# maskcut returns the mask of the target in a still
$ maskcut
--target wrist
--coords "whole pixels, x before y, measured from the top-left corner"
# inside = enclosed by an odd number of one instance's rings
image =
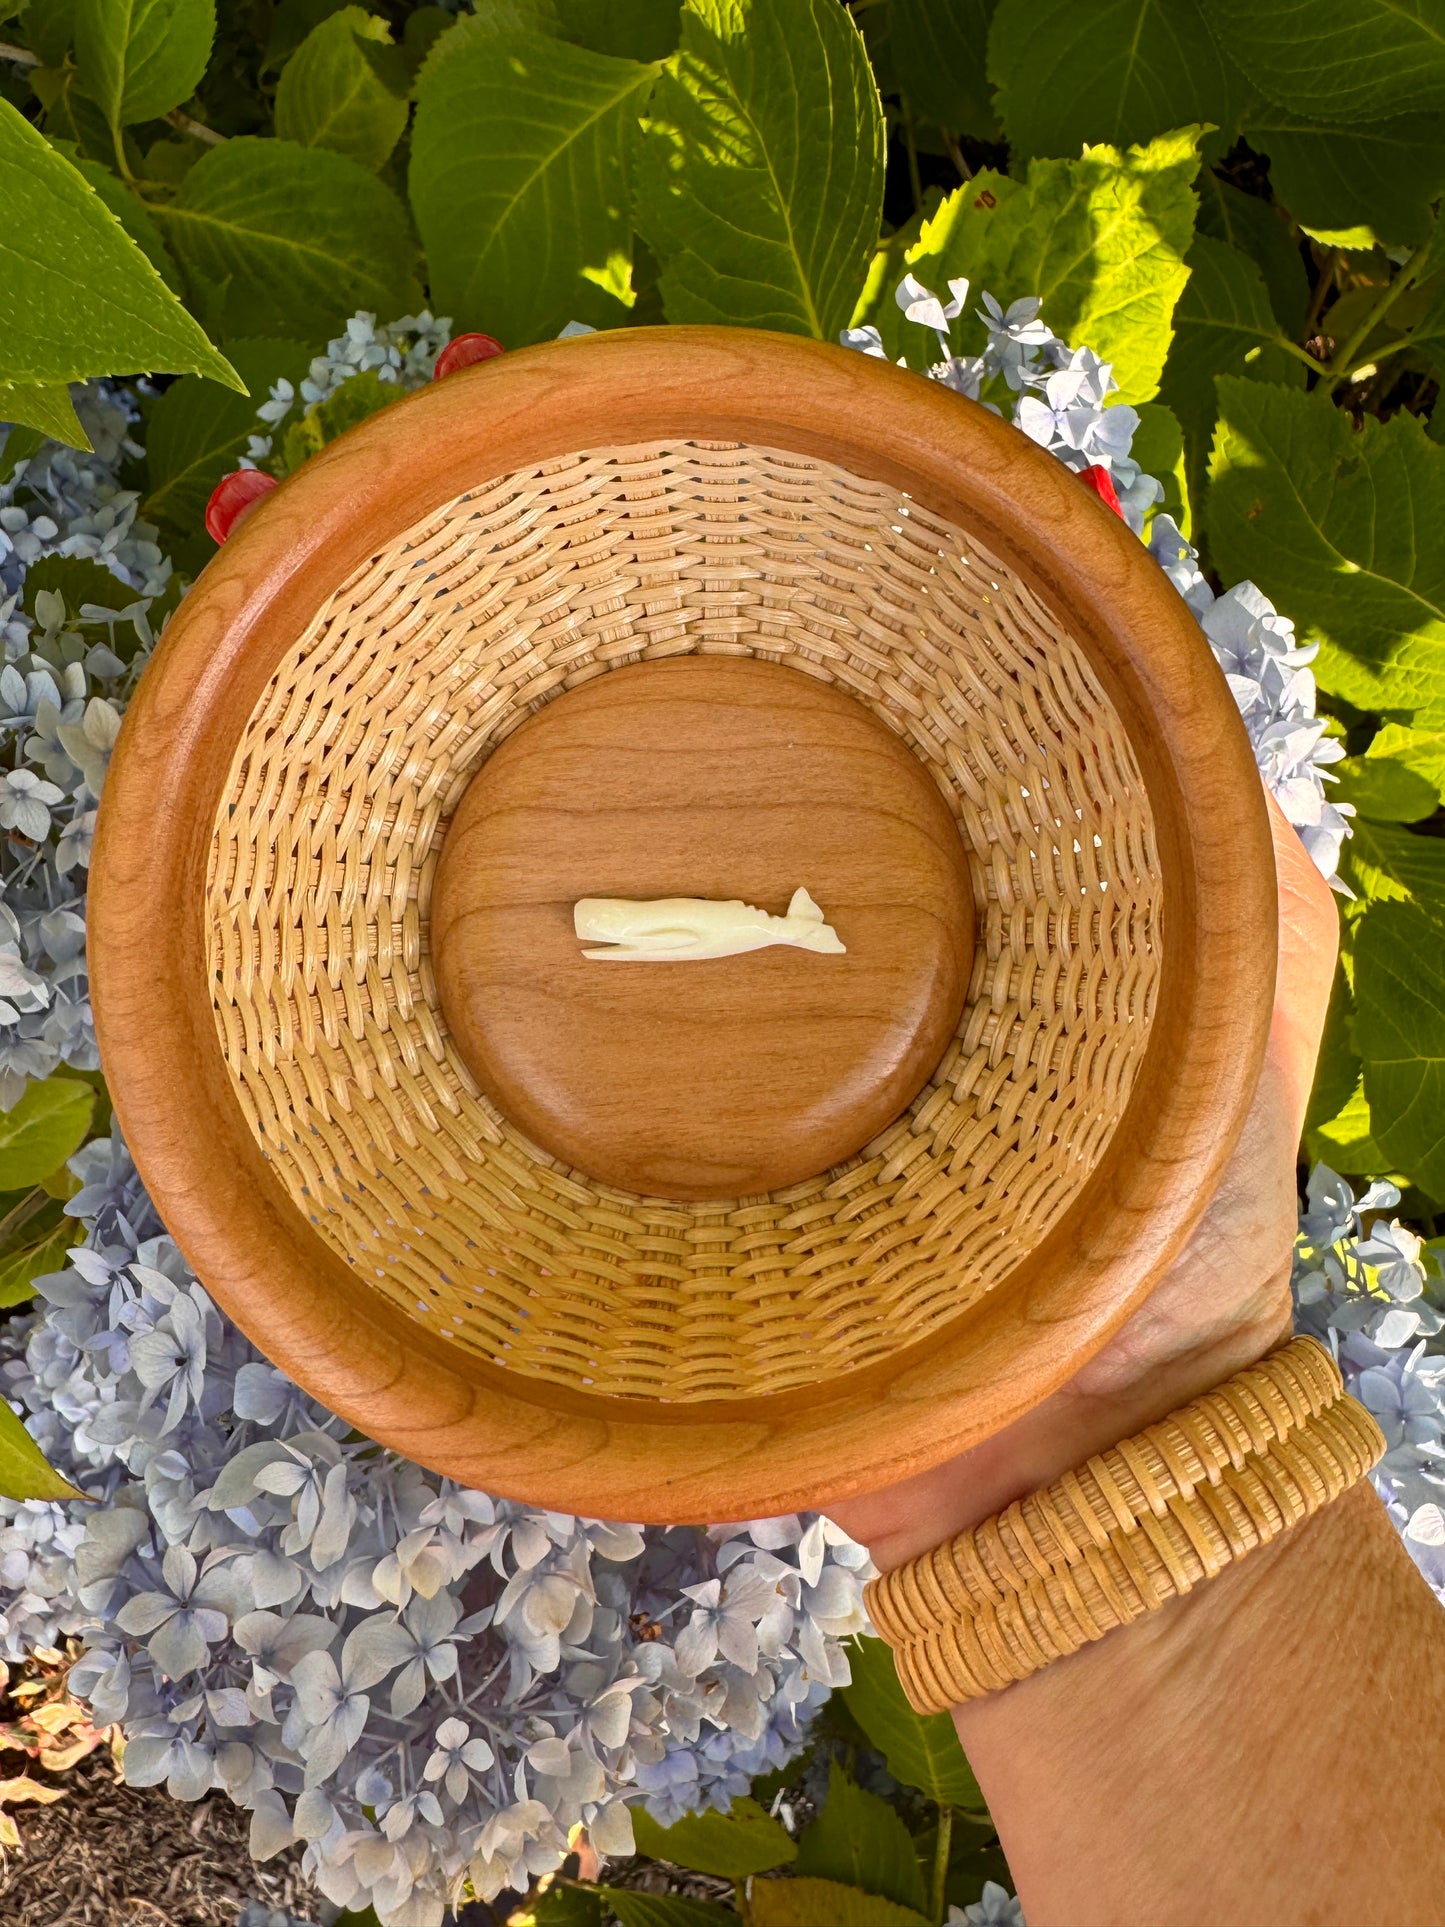
[[[1337,1499],[1368,1472],[1386,1450],[1384,1436],[1364,1408],[1344,1394],[1339,1368],[1315,1338],[1298,1336],[1212,1390],[1087,1461],[983,1523],[868,1584],[864,1601],[875,1628],[894,1649],[900,1679],[914,1710],[927,1714],[1001,1690],[1150,1615],[1262,1549]]]
[[[957,1458],[876,1495],[850,1502],[845,1521],[848,1532],[865,1546],[882,1573],[975,1526],[1099,1452],[1127,1438],[1257,1361],[1289,1332],[1288,1310],[1273,1292],[1258,1313],[1171,1351],[1146,1348],[1142,1332],[1139,1350],[1115,1342],[1105,1361],[1096,1362],[1016,1423]]]
[[[1365,1481],[1195,1590],[1014,1685],[955,1709],[954,1720],[996,1826],[1029,1919],[1222,1927],[1245,1920],[1306,1927],[1306,1923],[1434,1921],[1439,1917],[1442,1805],[1428,1774],[1420,1797],[1401,1798],[1400,1761],[1432,1758],[1445,1716],[1445,1670],[1440,1667],[1439,1606],[1411,1562],[1382,1505]],[[1340,1826],[1339,1804],[1319,1792],[1339,1785],[1390,1831],[1389,1854],[1361,1853],[1357,1830]]]

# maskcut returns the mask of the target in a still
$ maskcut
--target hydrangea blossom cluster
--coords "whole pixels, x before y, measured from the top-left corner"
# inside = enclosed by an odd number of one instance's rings
[[[1158,512],[1149,531],[1149,548],[1200,622],[1241,713],[1264,779],[1321,873],[1342,893],[1349,894],[1336,872],[1354,805],[1330,803],[1325,788],[1329,765],[1345,757],[1344,743],[1326,735],[1327,721],[1315,714],[1316,686],[1310,667],[1319,645],[1297,646],[1294,627],[1250,580],[1216,596],[1198,568],[1198,555],[1167,513]]]
[[[123,461],[143,454],[130,432],[139,415],[134,396],[110,383],[94,383],[75,391],[77,413],[92,443],[92,451],[82,452],[48,440],[0,481],[0,632],[7,662],[18,662],[29,652],[31,623],[19,605],[25,569],[49,555],[93,560],[139,597],[148,599],[162,592],[171,574],[171,564],[157,545],[155,528],[136,519],[139,495],[120,486],[117,475]]]
[[[373,314],[362,310],[350,318],[343,333],[329,342],[324,353],[312,359],[306,376],[298,386],[285,377],[273,385],[257,412],[267,431],[251,435],[241,467],[254,468],[271,456],[275,431],[299,405],[302,411],[329,399],[346,380],[364,371],[373,371],[383,383],[394,383],[409,393],[431,379],[436,359],[450,338],[450,320],[434,318],[427,310],[378,328]]]
[[[1006,308],[986,292],[974,317],[984,325],[985,345],[977,355],[956,352],[952,330],[964,321],[970,283],[951,279],[946,303],[908,273],[894,295],[906,319],[933,331],[941,358],[922,372],[1000,413],[998,398],[1012,398],[1012,419],[1022,431],[1076,472],[1095,466],[1108,472],[1129,529],[1146,538],[1152,552],[1201,624],[1243,716],[1264,779],[1323,875],[1343,891],[1335,873],[1353,805],[1329,803],[1325,789],[1327,767],[1346,753],[1315,712],[1316,689],[1309,667],[1318,645],[1297,646],[1292,625],[1250,581],[1238,584],[1217,599],[1198,567],[1198,557],[1171,516],[1157,508],[1165,493],[1159,480],[1144,473],[1130,451],[1140,418],[1134,408],[1110,400],[1118,388],[1111,369],[1087,348],[1072,348],[1052,333],[1040,316],[1037,296],[1015,300]],[[871,325],[842,331],[843,344],[875,357],[887,358],[880,331]]]
[[[980,354],[958,354],[952,340],[954,325],[964,320],[970,284],[964,277],[948,282],[950,299],[945,303],[909,273],[901,281],[894,298],[908,320],[933,331],[941,357],[926,370],[931,379],[1001,412],[995,396],[1012,397],[1014,425],[1076,472],[1097,466],[1109,472],[1127,526],[1140,535],[1148,512],[1163,496],[1162,484],[1144,473],[1128,452],[1140,417],[1126,404],[1105,405],[1118,388],[1111,367],[1087,348],[1071,349],[1041,321],[1039,297],[1021,297],[1005,308],[988,292],[974,316],[984,324],[986,342]],[[842,331],[842,343],[877,358],[887,358],[878,328],[871,325]]]
[[[83,1188],[68,1207],[88,1228],[66,1271],[40,1280],[37,1310],[5,1332],[0,1384],[53,1464],[101,1504],[81,1507],[0,1502],[0,1645],[9,1654],[74,1633],[88,1646],[70,1681],[102,1720],[124,1724],[127,1779],[192,1800],[218,1789],[252,1812],[251,1848],[262,1859],[296,1840],[323,1895],[400,1927],[436,1927],[467,1881],[483,1898],[558,1866],[579,1823],[603,1852],[631,1850],[628,1800],[641,1798],[664,1824],[702,1803],[724,1805],[801,1745],[812,1713],[848,1670],[840,1638],[861,1630],[865,1554],[824,1520],[792,1518],[703,1530],[639,1528],[542,1512],[461,1488],[361,1439],[267,1363],[213,1305],[162,1228],[118,1138],[91,1143],[72,1162]]]
[[[50,441],[18,463],[0,489],[0,858],[0,1109],[10,1109],[32,1078],[44,1078],[62,1062],[81,1069],[98,1068],[86,977],[84,887],[100,789],[128,691],[152,639],[146,611],[172,573],[149,525],[136,520],[137,495],[116,481],[121,461],[142,453],[130,434],[136,413],[134,399],[121,390],[97,383],[78,395],[78,411],[95,448],[84,454]],[[79,558],[104,568],[115,580],[113,606],[86,603],[69,612],[61,595],[39,590],[30,616],[21,603],[28,568],[48,557]]]
[[[989,1880],[984,1882],[980,1899],[963,1907],[949,1906],[946,1927],[1027,1927],[1020,1901],[997,1882]]]
[[[1441,1337],[1445,1317],[1430,1296],[1423,1240],[1398,1221],[1374,1216],[1366,1229],[1365,1214],[1387,1211],[1400,1201],[1395,1185],[1378,1180],[1357,1200],[1347,1182],[1322,1164],[1310,1176],[1296,1249],[1293,1280],[1297,1327],[1332,1345],[1348,1390],[1373,1413],[1387,1441],[1387,1452],[1373,1475],[1375,1485],[1417,1566],[1445,1604],[1445,1341]]]

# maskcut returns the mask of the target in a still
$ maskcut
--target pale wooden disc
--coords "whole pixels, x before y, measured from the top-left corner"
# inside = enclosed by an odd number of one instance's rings
[[[640,1193],[696,1200],[766,1193],[826,1170],[857,1152],[906,1107],[931,1075],[960,1019],[972,954],[972,898],[962,840],[941,794],[911,751],[861,703],[794,670],[750,658],[692,656],[616,670],[554,700],[506,741],[473,779],[448,830],[432,903],[431,950],[443,1011],[467,1066],[499,1108],[544,1148],[590,1175]],[[847,948],[842,957],[779,947],[700,963],[587,960],[572,925],[579,897],[740,899],[781,916],[797,887],[806,886]]]

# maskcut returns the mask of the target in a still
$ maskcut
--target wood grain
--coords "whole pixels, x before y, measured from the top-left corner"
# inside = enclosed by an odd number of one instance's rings
[[[1139,1306],[1194,1226],[1237,1139],[1262,1063],[1275,970],[1275,880],[1262,789],[1233,701],[1191,614],[1133,536],[1063,468],[1006,423],[915,375],[826,345],[744,331],[646,328],[525,350],[462,373],[378,414],[324,451],[266,500],[219,554],[172,619],[129,709],[105,788],[89,897],[90,969],[103,1063],[139,1170],[189,1261],[230,1316],[301,1384],[364,1432],[468,1484],[598,1516],[684,1521],[749,1517],[823,1504],[935,1464],[1008,1424],[1072,1375]],[[215,813],[239,733],[278,662],[335,587],[400,530],[482,480],[535,461],[617,441],[618,436],[749,440],[821,457],[897,487],[986,541],[1069,627],[1115,699],[1148,785],[1164,883],[1166,967],[1149,1049],[1127,1110],[1085,1194],[1010,1278],[928,1342],[807,1394],[681,1408],[567,1392],[458,1355],[442,1338],[382,1302],[292,1207],[249,1129],[218,1051],[202,912]]]
[[[904,1110],[932,1073],[960,1018],[972,952],[972,899],[962,842],[946,805],[915,756],[852,697],[754,658],[691,657],[624,668],[557,698],[506,741],[472,781],[450,826],[433,893],[431,949],[443,1010],[467,1064],[497,1106],[555,1156],[625,1190],[685,1199],[732,1198],[776,1190],[847,1159]],[[617,963],[586,959],[572,928],[579,897],[742,899],[781,916],[796,886],[806,886],[848,948],[840,957],[778,947],[699,963]]]

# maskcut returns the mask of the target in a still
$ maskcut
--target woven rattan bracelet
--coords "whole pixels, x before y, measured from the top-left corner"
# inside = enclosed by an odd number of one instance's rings
[[[1363,1476],[1384,1452],[1384,1440],[1370,1415],[1344,1392],[1331,1356],[1312,1339],[1298,1337],[1228,1382],[947,1543],[870,1584],[866,1597],[873,1624],[894,1649],[900,1678],[915,1709],[932,1713],[1010,1684],[1178,1596],[1313,1513]]]
[[[1158,1516],[1169,1501],[1217,1478],[1227,1466],[1235,1471],[1341,1396],[1341,1380],[1331,1357],[1313,1340],[1298,1338],[1152,1427],[1098,1455],[1047,1488],[1011,1505],[1005,1512],[873,1583],[869,1608],[879,1632],[895,1646],[947,1625],[960,1610],[974,1613],[999,1604],[1031,1578],[1068,1568],[1085,1540],[1100,1545],[1116,1528],[1132,1533],[1146,1517]]]

